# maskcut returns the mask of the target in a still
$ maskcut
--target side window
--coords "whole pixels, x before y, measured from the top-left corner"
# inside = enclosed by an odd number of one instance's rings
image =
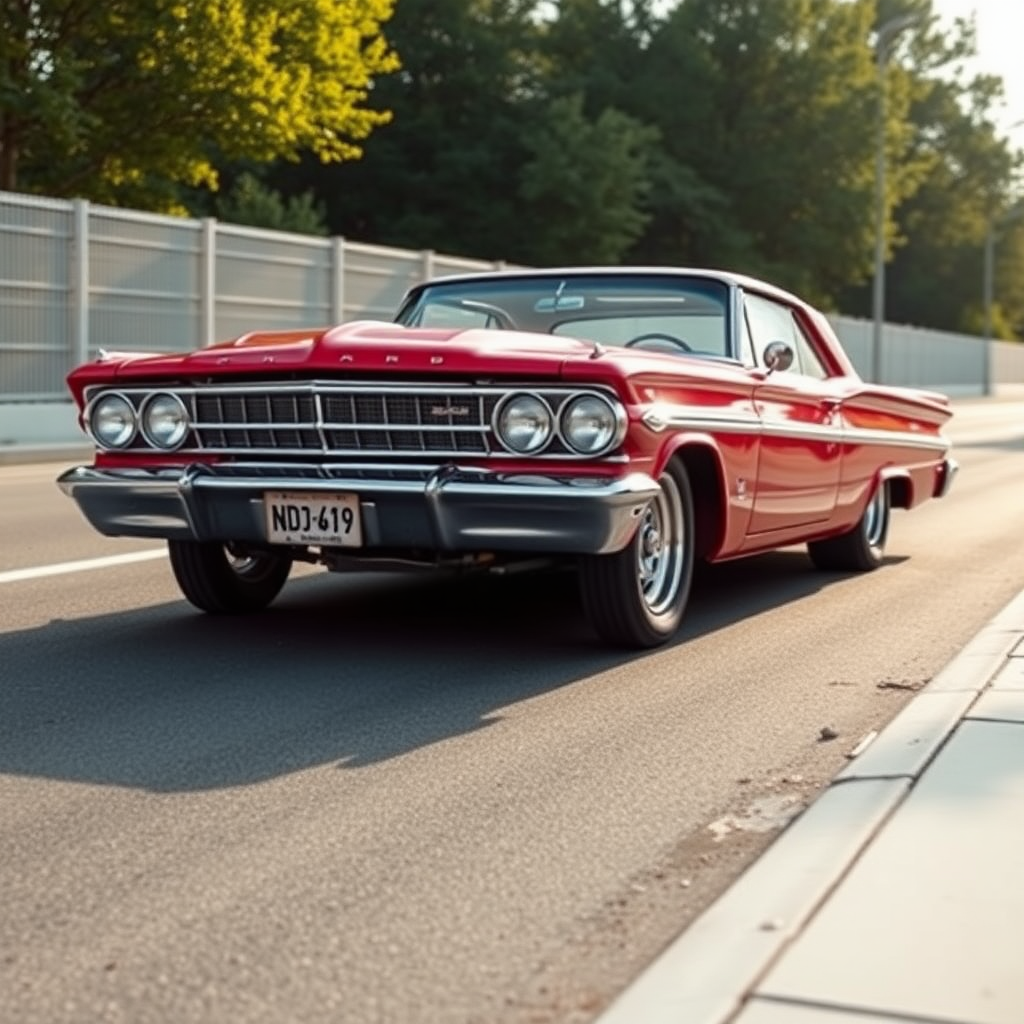
[[[746,294],[744,298],[745,313],[753,344],[755,360],[760,365],[763,359],[763,353],[768,344],[774,341],[783,341],[794,350],[794,360],[789,372],[801,374],[823,380],[827,375],[827,369],[790,308],[783,304],[758,295]]]
[[[796,356],[795,363],[799,364],[799,372],[807,376],[822,380],[828,376],[827,369],[798,320],[792,316]]]

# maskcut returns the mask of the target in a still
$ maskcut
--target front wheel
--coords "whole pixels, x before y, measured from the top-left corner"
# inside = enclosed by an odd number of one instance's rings
[[[268,551],[254,552],[244,551],[216,542],[168,540],[171,567],[176,580],[185,598],[202,611],[224,614],[254,612],[266,608],[280,592],[290,572],[291,558]]]
[[[808,543],[808,553],[817,569],[862,572],[876,569],[882,563],[890,519],[890,502],[887,484],[883,480],[878,486],[867,505],[864,514],[853,529],[835,537]]]
[[[616,645],[637,648],[655,647],[669,640],[676,632],[682,619],[689,594],[693,572],[695,547],[693,497],[686,469],[678,460],[672,460],[659,482],[660,491],[643,512],[639,526],[632,540],[622,551],[610,554],[583,556],[580,567],[581,595],[585,611],[594,628],[603,640]]]

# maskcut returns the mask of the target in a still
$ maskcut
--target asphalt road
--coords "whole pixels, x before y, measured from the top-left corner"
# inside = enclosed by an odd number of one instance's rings
[[[533,1024],[587,1022],[761,851],[787,817],[813,798],[861,737],[883,726],[1024,583],[1024,402],[962,404],[952,430],[962,471],[949,498],[894,516],[887,562],[877,573],[855,577],[817,573],[798,549],[712,569],[700,576],[679,642],[649,655],[626,657],[594,647],[568,578],[341,577],[303,571],[265,616],[240,621],[203,618],[179,598],[164,556],[121,560],[159,545],[98,537],[54,486],[58,465],[0,466],[0,1020],[14,1024],[76,1022],[296,1022]]]

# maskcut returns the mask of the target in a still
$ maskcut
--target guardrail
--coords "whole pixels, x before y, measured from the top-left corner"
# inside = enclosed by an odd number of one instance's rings
[[[362,317],[390,318],[407,288],[428,276],[500,267],[504,264],[411,250],[234,226],[211,219],[177,218],[95,205],[83,200],[56,200],[0,191],[0,445],[29,437],[50,437],[55,422],[71,416],[63,379],[72,367],[95,356],[99,348],[161,352],[208,344],[258,328],[319,326]],[[880,377],[883,382],[935,388],[957,394],[983,394],[999,383],[1024,380],[1024,346],[993,342],[987,345],[979,338],[887,324],[883,333]],[[839,316],[831,320],[860,374],[871,375],[871,323]]]
[[[72,367],[93,357],[100,348],[160,352],[205,345],[258,328],[318,326],[360,317],[390,318],[408,287],[429,275],[501,268],[500,264],[437,254],[228,225],[214,220],[169,217],[94,205],[82,200],[65,201],[0,192],[0,402],[65,400],[64,377]]]

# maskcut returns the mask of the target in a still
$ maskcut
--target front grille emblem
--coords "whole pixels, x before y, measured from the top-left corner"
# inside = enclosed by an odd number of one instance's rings
[[[440,417],[465,417],[470,415],[470,407],[463,405],[454,405],[450,404],[432,406],[429,411],[431,416]]]

